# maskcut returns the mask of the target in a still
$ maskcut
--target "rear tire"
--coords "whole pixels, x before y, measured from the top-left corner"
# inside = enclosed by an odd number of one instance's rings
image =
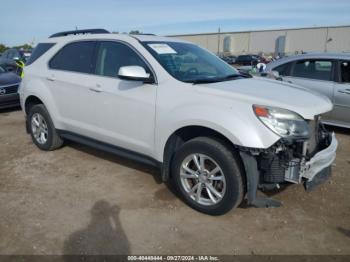
[[[221,215],[236,207],[242,202],[244,191],[242,178],[243,174],[239,156],[224,143],[208,137],[199,137],[188,141],[177,151],[172,162],[172,170],[171,179],[176,190],[187,204],[198,211],[211,215]]]
[[[60,148],[63,144],[64,140],[58,135],[50,116],[46,108],[43,104],[38,104],[30,108],[28,116],[28,124],[31,136],[33,141],[41,150],[50,151]]]

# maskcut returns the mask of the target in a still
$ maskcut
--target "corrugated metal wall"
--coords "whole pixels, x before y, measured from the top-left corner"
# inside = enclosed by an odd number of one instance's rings
[[[230,37],[230,54],[238,54],[251,53],[256,54],[262,52],[267,54],[271,54],[275,52],[276,40],[279,36],[285,36],[285,53],[290,54],[298,52],[321,52],[325,51],[332,52],[350,52],[350,26],[341,26],[337,27],[307,28],[296,29],[274,30],[243,32],[231,32],[218,34],[214,33],[207,34],[185,35],[173,36],[175,37],[196,43],[206,48],[215,53],[223,53],[224,40],[226,37]]]

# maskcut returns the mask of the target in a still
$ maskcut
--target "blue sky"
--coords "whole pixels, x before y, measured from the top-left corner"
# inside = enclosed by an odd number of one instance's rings
[[[161,35],[212,32],[217,31],[218,27],[223,31],[234,31],[315,26],[336,25],[350,25],[350,0],[295,0],[291,1],[281,0],[250,0],[244,1],[224,0],[137,0],[56,0],[12,0],[1,2],[0,42],[10,46],[26,43],[37,42],[58,31],[73,30],[76,26],[80,29],[85,28],[104,28],[111,31],[126,32],[137,29],[147,33],[153,33]]]

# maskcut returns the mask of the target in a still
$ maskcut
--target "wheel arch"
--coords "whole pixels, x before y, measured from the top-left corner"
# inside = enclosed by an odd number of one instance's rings
[[[24,108],[26,115],[28,115],[30,108],[35,105],[40,104],[44,104],[44,102],[38,97],[34,95],[29,95],[26,99],[24,104]]]
[[[163,161],[161,173],[162,179],[163,181],[167,181],[171,176],[170,167],[175,153],[185,142],[190,140],[196,137],[204,136],[205,137],[210,137],[226,145],[230,150],[234,151],[238,150],[236,145],[226,136],[220,132],[212,128],[207,127],[199,125],[188,125],[177,129],[170,135],[165,144],[163,152]],[[246,179],[245,175],[245,171],[241,157],[238,153],[237,155],[240,161],[240,165],[244,174],[243,180],[245,184]]]

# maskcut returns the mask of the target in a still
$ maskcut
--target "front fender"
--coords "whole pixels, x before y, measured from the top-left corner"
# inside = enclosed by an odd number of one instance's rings
[[[254,114],[251,106],[234,104],[234,105],[209,106],[207,105],[189,105],[177,108],[168,113],[171,117],[164,117],[160,123],[156,130],[156,137],[161,138],[156,141],[156,149],[157,159],[162,161],[164,149],[167,141],[170,136],[179,129],[188,126],[200,126],[212,129],[224,136],[234,144],[240,146],[265,149],[269,147],[279,140],[281,138],[271,131],[258,120]]]

